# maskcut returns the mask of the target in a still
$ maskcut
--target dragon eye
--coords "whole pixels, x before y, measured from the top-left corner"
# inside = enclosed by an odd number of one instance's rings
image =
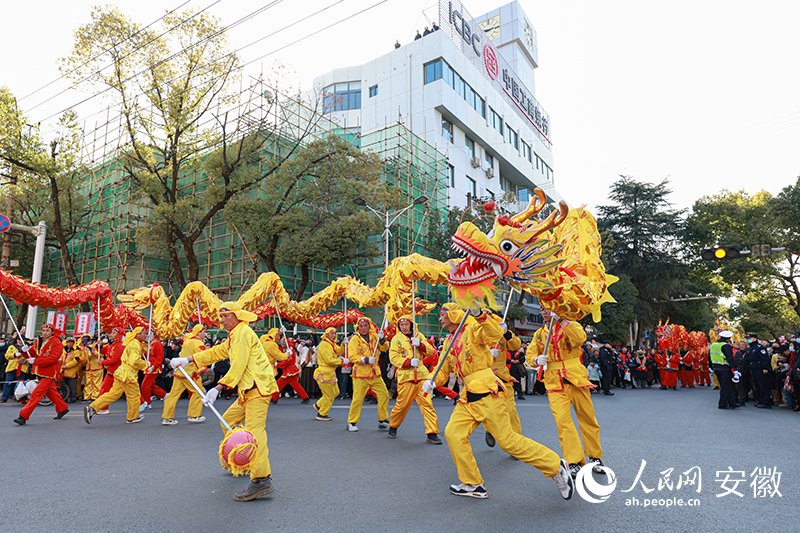
[[[513,253],[518,248],[515,244],[510,241],[506,240],[505,240],[500,243],[500,248],[504,253],[509,254]]]

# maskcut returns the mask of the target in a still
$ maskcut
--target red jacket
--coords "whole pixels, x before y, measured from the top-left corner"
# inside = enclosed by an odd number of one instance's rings
[[[149,365],[151,369],[150,372],[145,372],[151,374],[160,374],[163,365],[164,355],[164,350],[163,345],[159,340],[153,339],[150,344]],[[147,348],[145,344],[143,344],[142,349],[145,356]]]
[[[680,354],[676,351],[672,351],[669,356],[669,371],[673,372],[677,372],[679,370],[680,360]]]
[[[109,374],[113,375],[116,370],[121,365],[121,358],[124,348],[123,343],[118,341],[101,348],[101,352],[106,358],[101,364],[106,367]]]
[[[61,358],[64,352],[63,345],[60,339],[56,337],[51,337],[43,345],[38,356],[36,348],[32,346],[30,350],[31,356],[35,358],[33,373],[41,377],[56,379],[59,373],[61,364]]]
[[[297,354],[294,340],[290,338],[287,342],[288,348],[285,352],[288,356],[287,360],[277,362],[277,367],[283,369],[282,377],[290,377],[299,374],[300,371],[296,363]]]

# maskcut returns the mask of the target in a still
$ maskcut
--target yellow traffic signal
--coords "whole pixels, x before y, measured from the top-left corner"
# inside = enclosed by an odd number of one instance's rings
[[[730,247],[720,247],[709,249],[705,249],[701,250],[701,257],[703,261],[715,260],[736,259],[740,257],[740,249],[737,247],[728,246]]]

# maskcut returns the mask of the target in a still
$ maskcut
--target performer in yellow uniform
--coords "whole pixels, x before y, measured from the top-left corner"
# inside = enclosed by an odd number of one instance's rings
[[[389,349],[389,343],[385,340],[383,331],[378,332],[375,326],[369,318],[363,317],[357,321],[357,334],[349,340],[346,351],[347,357],[353,364],[353,394],[348,419],[348,430],[352,432],[358,431],[357,424],[360,418],[364,399],[367,391],[371,389],[378,399],[378,430],[389,430],[389,417],[388,410],[389,396],[377,359],[377,351],[385,351]]]
[[[313,406],[317,413],[316,420],[330,421],[329,412],[334,400],[339,395],[336,373],[336,367],[350,361],[344,357],[344,346],[336,344],[337,334],[336,328],[330,327],[326,329],[322,340],[317,348],[317,367],[313,376],[318,383],[322,396]]]
[[[145,416],[139,414],[139,401],[140,395],[138,379],[138,371],[148,369],[148,363],[142,356],[142,343],[146,343],[148,330],[142,327],[138,327],[126,334],[123,344],[124,348],[120,361],[121,363],[114,373],[114,381],[111,389],[89,405],[84,407],[84,418],[87,424],[91,423],[93,415],[98,411],[105,408],[125,394],[127,403],[127,424],[141,422]]]
[[[202,414],[202,399],[180,371],[173,373],[173,383],[168,395],[164,401],[164,406],[162,416],[162,425],[172,426],[179,423],[174,417],[176,406],[178,401],[185,390],[189,392],[188,422],[199,423],[207,420]],[[187,358],[206,348],[204,342],[206,335],[205,328],[200,324],[196,324],[191,331],[184,334],[183,339],[183,344],[180,355]],[[184,369],[201,390],[203,390],[200,375],[205,369],[198,368],[195,362],[191,362]]]
[[[271,328],[268,333],[261,336],[260,341],[269,359],[270,363],[274,369],[277,362],[288,360],[288,354],[281,350],[280,344],[283,339],[284,329]]]
[[[512,430],[519,434],[522,434],[521,424],[519,415],[517,411],[514,397],[513,384],[515,380],[510,373],[506,361],[509,352],[515,352],[521,347],[522,343],[520,339],[510,331],[505,331],[503,336],[497,345],[490,350],[493,358],[492,369],[497,376],[504,382],[504,389],[500,395],[506,399]],[[494,447],[496,443],[495,439],[488,430],[486,430],[485,439],[488,446]],[[500,317],[492,316],[494,320],[501,321]],[[504,326],[502,322],[499,323]]]
[[[80,361],[84,371],[84,379],[83,396],[84,402],[90,402],[100,397],[100,390],[103,379],[103,366],[101,363],[101,355],[97,345],[91,342],[91,337],[87,335],[82,338],[80,353]]]
[[[213,404],[223,387],[238,389],[238,400],[227,409],[222,418],[232,427],[244,422],[244,428],[252,434],[257,442],[257,451],[250,470],[251,482],[245,490],[235,494],[235,501],[248,501],[263,497],[273,492],[266,426],[267,413],[271,397],[277,390],[274,372],[261,342],[248,323],[258,320],[256,314],[245,310],[236,302],[224,302],[220,308],[220,322],[230,335],[225,342],[206,350],[197,351],[191,356],[171,359],[171,367],[186,366],[193,361],[199,368],[224,359],[230,359],[230,369],[220,380],[217,386],[208,391],[204,403]]]
[[[513,431],[508,412],[508,402],[499,396],[504,386],[491,369],[493,360],[490,350],[503,337],[503,331],[499,324],[483,313],[476,317],[470,317],[458,337],[454,339],[454,334],[465,313],[454,303],[443,305],[440,315],[440,323],[450,334],[446,340],[444,349],[453,344],[434,383],[428,379],[423,385],[423,391],[431,393],[437,384],[443,385],[447,380],[450,372],[454,372],[465,383],[465,391],[460,398],[445,429],[445,433],[461,484],[451,485],[450,490],[452,494],[482,498],[487,497],[486,487],[473,455],[468,436],[482,423],[494,437],[502,449],[516,458],[539,469],[546,476],[554,479],[564,499],[570,499],[573,491],[573,483],[569,473],[567,462],[550,449]]]
[[[597,422],[590,394],[593,386],[588,380],[586,368],[581,362],[582,345],[586,340],[585,331],[579,323],[561,319],[543,307],[542,314],[545,324],[550,324],[551,317],[555,317],[550,343],[546,357],[543,355],[549,327],[544,326],[535,332],[527,351],[527,358],[531,365],[537,367],[546,365],[544,381],[551,410],[557,426],[562,453],[569,464],[570,472],[573,478],[585,463],[584,453],[589,457],[589,461],[599,463],[592,469],[598,473],[603,473],[602,450],[599,438],[600,427]],[[580,436],[574,425],[570,407],[574,409],[580,429]],[[584,440],[581,447],[581,435]]]
[[[80,367],[80,358],[81,352],[75,349],[75,341],[73,337],[68,337],[65,342],[64,350],[61,360],[61,370],[63,377],[63,382],[67,384],[69,391],[68,398],[66,398],[67,403],[73,403],[77,400],[78,392],[78,374]]]
[[[438,418],[430,396],[423,394],[422,387],[423,382],[430,376],[427,368],[422,362],[422,357],[434,353],[433,347],[425,337],[414,330],[414,325],[410,317],[400,317],[397,325],[398,331],[392,340],[389,353],[390,361],[396,368],[397,396],[395,405],[391,412],[389,420],[389,439],[397,439],[397,429],[403,422],[412,404],[416,401],[424,420],[428,443],[440,445]]]

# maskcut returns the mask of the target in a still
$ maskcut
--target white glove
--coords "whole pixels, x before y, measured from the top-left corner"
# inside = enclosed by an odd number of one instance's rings
[[[420,360],[417,358],[412,358],[410,361],[410,365],[415,368],[418,367]]]
[[[188,358],[178,357],[170,360],[170,365],[172,369],[176,369],[178,366],[185,367],[189,364],[189,362]]]
[[[379,339],[383,339],[385,338],[385,334],[383,330],[382,330],[378,332]]]
[[[349,344],[349,338],[345,338],[346,339],[343,339],[342,343],[345,347],[346,346]]]
[[[430,380],[425,380],[423,383],[422,388],[423,392],[427,394],[430,394],[435,390],[436,386],[434,381]]]
[[[219,393],[219,389],[213,387],[208,391],[202,401],[203,405],[213,405],[218,397]]]
[[[499,323],[499,325],[502,329],[504,332],[504,333],[508,331],[508,327],[506,323],[506,322],[503,321]]]
[[[27,353],[29,350],[29,346],[25,345],[23,345],[20,347],[20,351],[24,353]]]
[[[490,350],[490,351],[494,359],[496,359],[499,355],[500,352],[499,349],[494,349],[494,348]]]
[[[35,360],[35,358],[27,358],[27,362],[30,364],[34,364]]]
[[[417,338],[415,337],[411,339],[410,342],[414,347],[419,347],[420,345],[420,340]]]
[[[369,357],[368,360],[369,364],[375,364],[376,362],[376,358],[374,357]]]
[[[361,364],[365,364],[363,365],[369,364],[369,357],[361,357],[360,360]]]
[[[351,361],[347,358],[346,357],[342,358],[342,364],[345,365],[349,364],[350,362]]]
[[[281,334],[285,334],[287,330],[286,329],[284,326],[280,326],[279,330]]]
[[[547,362],[547,355],[543,354],[538,356],[534,359],[536,366],[545,366]]]
[[[739,383],[741,374],[739,371],[734,371],[733,374],[732,382],[735,383]]]

